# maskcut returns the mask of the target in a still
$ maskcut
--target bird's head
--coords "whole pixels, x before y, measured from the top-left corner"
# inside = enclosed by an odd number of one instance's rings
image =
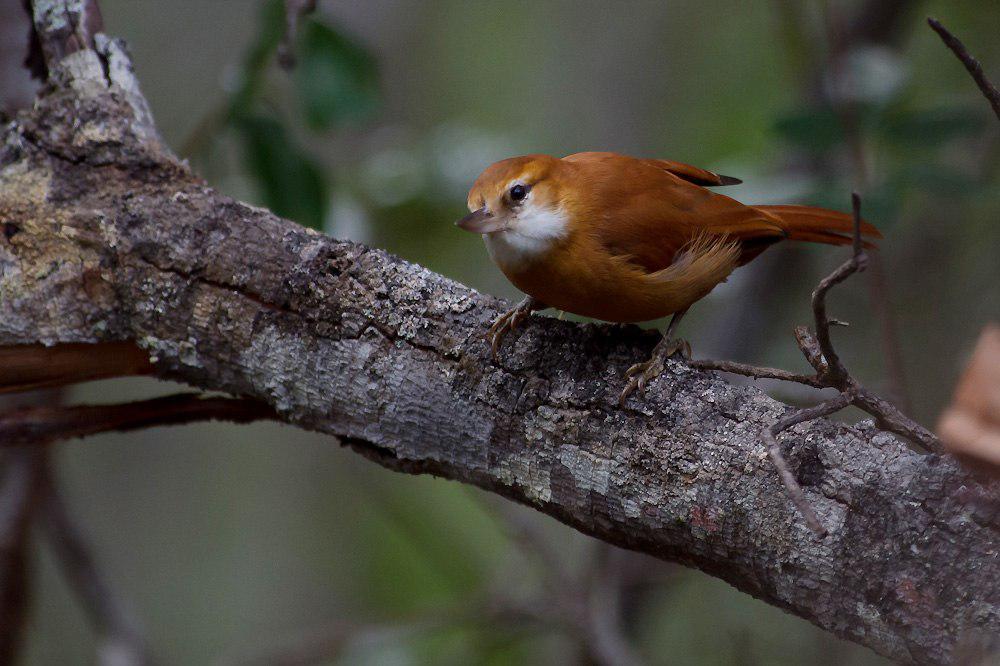
[[[500,245],[509,246],[514,253],[528,256],[542,252],[568,233],[568,219],[563,209],[558,174],[561,161],[548,155],[528,155],[501,160],[487,167],[477,179],[468,195],[469,214],[456,222],[457,226],[472,233],[482,234],[491,250]]]

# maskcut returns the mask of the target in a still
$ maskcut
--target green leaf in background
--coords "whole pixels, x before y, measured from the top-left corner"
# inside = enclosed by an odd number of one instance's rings
[[[296,48],[297,64],[294,74],[300,100],[308,125],[314,129],[328,129],[340,124],[360,121],[370,117],[379,105],[378,77],[376,61],[367,50],[331,28],[312,20],[303,23]]]
[[[819,107],[792,112],[778,119],[774,125],[774,130],[785,140],[808,151],[818,153],[827,151],[844,142],[844,136],[841,121],[833,109],[826,107]]]
[[[269,0],[262,4],[259,19],[259,30],[253,43],[244,56],[239,85],[232,97],[230,107],[233,113],[238,115],[251,107],[263,84],[265,73],[272,60],[285,28],[285,12],[282,0]]]
[[[963,136],[980,135],[986,127],[984,115],[972,109],[955,108],[904,112],[890,115],[884,120],[883,135],[889,140],[906,145],[912,144],[921,146],[938,145],[949,140]]]
[[[984,186],[975,175],[947,164],[941,163],[910,164],[900,168],[894,176],[901,186],[944,198],[950,198],[970,196]]]
[[[233,123],[243,143],[249,172],[255,180],[264,204],[273,212],[315,229],[322,229],[328,202],[328,187],[322,172],[315,162],[292,142],[284,126],[278,120],[260,113],[248,113],[234,118]]]

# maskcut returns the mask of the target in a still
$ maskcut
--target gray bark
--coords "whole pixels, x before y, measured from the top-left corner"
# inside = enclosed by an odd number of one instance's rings
[[[762,444],[759,432],[789,409],[752,387],[739,387],[673,360],[644,396],[617,407],[624,369],[649,354],[656,338],[633,327],[583,325],[536,317],[508,339],[500,363],[492,362],[483,333],[506,304],[379,250],[331,239],[214,192],[161,145],[121,44],[96,35],[95,46],[49,56],[50,87],[34,106],[2,130],[0,153],[0,345],[134,341],[149,353],[158,376],[268,402],[288,423],[333,435],[360,453],[393,470],[436,475],[472,484],[536,508],[598,539],[702,569],[765,601],[892,658],[914,663],[945,663],[960,642],[1000,634],[1000,516],[996,488],[981,486],[950,459],[917,453],[867,422],[851,426],[820,419],[783,435],[789,463],[831,536],[819,541],[795,511]],[[36,7],[36,22],[43,31],[50,19]]]

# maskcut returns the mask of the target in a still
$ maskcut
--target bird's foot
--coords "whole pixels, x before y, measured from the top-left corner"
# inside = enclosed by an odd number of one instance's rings
[[[689,343],[682,339],[674,339],[668,340],[664,338],[655,347],[650,359],[646,362],[633,365],[625,372],[625,377],[628,381],[619,398],[619,406],[623,406],[628,397],[635,391],[643,392],[647,384],[663,372],[666,360],[676,354],[680,354],[685,359],[691,359],[691,348]]]
[[[512,331],[535,310],[541,309],[538,302],[534,298],[528,297],[521,301],[517,306],[498,317],[489,330],[487,337],[491,346],[491,350],[494,361],[498,360],[499,347],[506,334]]]

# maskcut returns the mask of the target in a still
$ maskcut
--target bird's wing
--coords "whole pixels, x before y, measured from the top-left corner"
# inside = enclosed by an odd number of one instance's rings
[[[577,214],[592,220],[593,234],[612,255],[625,257],[649,272],[660,271],[670,266],[686,248],[704,238],[726,238],[740,244],[742,254],[740,264],[750,259],[770,244],[786,237],[786,233],[773,216],[707,189],[661,165],[675,163],[658,160],[637,159],[608,153],[585,153],[563,158],[576,164],[577,176],[585,185]],[[709,174],[694,167],[679,165],[689,170]]]
[[[742,179],[724,175],[679,162],[660,159],[649,158],[638,160],[654,167],[665,171],[694,184],[702,186],[718,186],[733,185],[742,183]]]
[[[742,183],[741,179],[716,173],[711,171],[676,161],[652,158],[634,158],[611,152],[581,152],[563,157],[564,161],[573,162],[615,164],[625,160],[650,166],[658,170],[667,172],[696,185],[705,186],[722,186]]]

